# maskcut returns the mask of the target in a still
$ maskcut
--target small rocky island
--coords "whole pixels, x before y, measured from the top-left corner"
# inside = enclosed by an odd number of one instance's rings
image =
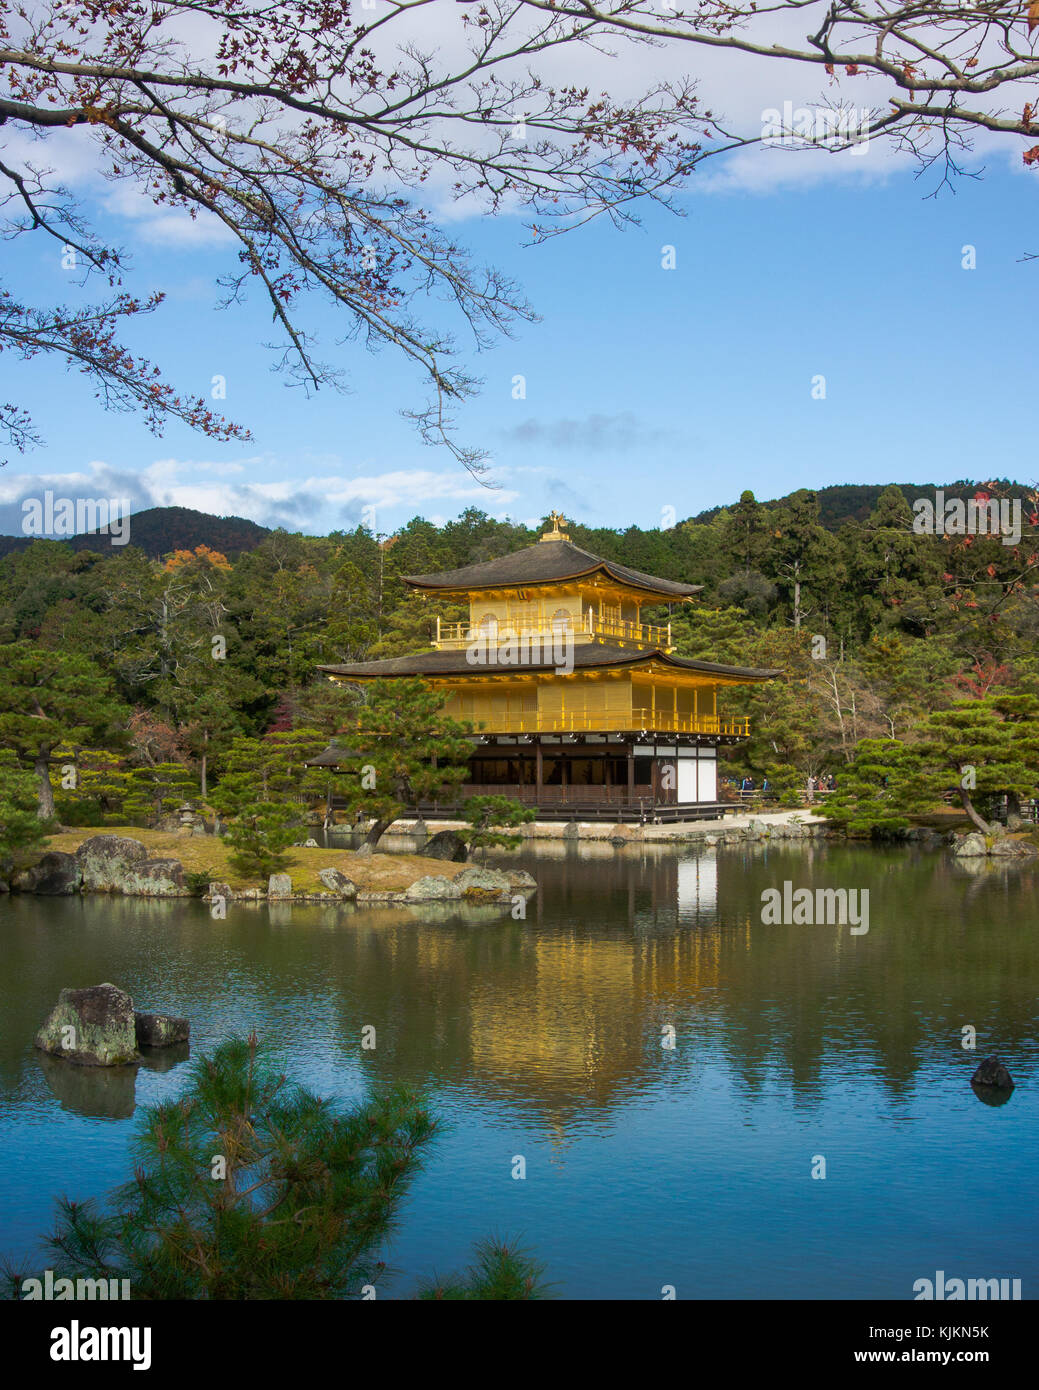
[[[77,1065],[109,1067],[136,1065],[142,1060],[138,1048],[166,1048],[189,1042],[190,1028],[188,1020],[168,1015],[135,1011],[131,995],[108,982],[99,985],[76,989],[63,989],[56,1004],[35,1037],[35,1048]]]
[[[192,836],[184,840],[156,831],[83,835],[68,830],[51,837],[48,851],[12,876],[9,891],[47,896],[69,896],[81,893],[105,893],[154,898],[202,897],[208,903],[277,901],[286,902],[413,904],[425,901],[509,905],[517,894],[526,898],[536,891],[537,883],[527,871],[458,863],[431,842],[433,854],[365,854],[320,848],[314,840],[289,851],[289,871],[270,875],[266,884],[249,883],[231,871],[224,842],[215,836]]]

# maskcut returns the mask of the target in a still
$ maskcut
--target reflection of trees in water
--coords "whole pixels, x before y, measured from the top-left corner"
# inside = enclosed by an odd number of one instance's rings
[[[906,1094],[925,1059],[962,1074],[964,1088],[982,1049],[1014,1057],[1035,1047],[1035,869],[1005,870],[971,877],[947,855],[824,845],[795,849],[744,847],[696,856],[669,848],[559,843],[518,856],[542,885],[524,921],[420,908],[363,910],[295,905],[273,917],[264,909],[230,909],[226,922],[214,923],[200,904],[23,900],[34,930],[5,931],[9,977],[0,1061],[13,1087],[24,1074],[27,1045],[61,985],[98,982],[102,974],[148,996],[144,1004],[189,1013],[199,999],[231,1030],[291,1018],[286,1045],[305,1063],[308,1042],[356,1063],[371,1080],[404,1079],[529,1109],[563,1129],[650,1089],[679,1084],[687,1096],[710,1063],[723,1063],[736,1100],[778,1091],[809,1107],[834,1082],[876,1077],[894,1098]],[[762,926],[760,893],[787,880],[797,886],[869,889],[870,930],[861,937],[840,926]],[[978,1029],[978,1054],[960,1051],[960,1029],[969,1022]],[[361,1027],[376,1026],[377,1050],[360,1051]],[[678,1030],[676,1051],[661,1048],[661,1028],[670,1023]]]
[[[724,1058],[735,1092],[751,1098],[779,1082],[801,1106],[815,1103],[827,1081],[875,1075],[895,1098],[908,1090],[924,1058],[941,1059],[969,1076],[976,1058],[959,1049],[960,1027],[974,1022],[982,1048],[1031,1049],[1035,967],[1025,922],[1033,909],[1034,877],[999,873],[970,901],[956,865],[944,855],[846,848],[723,851],[718,858],[717,907],[677,906],[680,862],[674,852],[556,846],[553,855],[524,856],[542,885],[528,924],[510,923],[475,934],[418,931],[396,945],[395,964],[415,986],[390,1049],[373,1057],[373,1068],[383,1076],[436,1077],[558,1114],[612,1105],[667,1078],[684,1084],[708,1057]],[[870,931],[857,937],[841,926],[764,927],[760,921],[761,892],[788,879],[797,885],[870,889]],[[664,1023],[678,1028],[678,1049],[669,1057],[659,1045]],[[378,994],[380,980],[358,959],[366,993]]]

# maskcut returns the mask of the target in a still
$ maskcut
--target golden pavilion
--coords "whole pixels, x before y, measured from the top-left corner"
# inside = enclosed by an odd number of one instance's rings
[[[642,609],[690,602],[702,587],[654,577],[589,553],[572,543],[559,527],[564,518],[552,512],[549,529],[537,543],[503,557],[452,571],[406,577],[404,583],[425,596],[469,604],[468,621],[447,624],[437,618],[431,651],[399,658],[318,668],[332,679],[350,683],[419,676],[445,695],[444,714],[472,724],[474,749],[461,799],[480,794],[504,794],[537,806],[544,815],[638,820],[667,808],[669,819],[684,811],[703,814],[718,806],[717,748],[748,737],[748,720],[718,716],[718,688],[767,681],[780,671],[738,667],[674,656],[670,625],[643,623]]]

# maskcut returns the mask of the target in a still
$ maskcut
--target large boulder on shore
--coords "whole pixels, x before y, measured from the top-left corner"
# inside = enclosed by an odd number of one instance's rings
[[[802,839],[806,836],[803,826],[795,821],[772,822],[768,828],[769,838],[774,839]]]
[[[1034,857],[1037,853],[1036,848],[1030,843],[1009,838],[998,839],[990,848],[990,856],[1001,858],[1023,858]]]
[[[288,898],[292,897],[292,885],[291,876],[286,873],[274,873],[269,876],[268,885],[268,897],[273,899]]]
[[[1015,1087],[1008,1070],[998,1057],[991,1056],[986,1058],[980,1063],[971,1079],[973,1085],[994,1088],[1001,1091],[1010,1091]]]
[[[344,899],[355,899],[357,895],[357,885],[346,875],[336,868],[329,867],[318,871],[318,878],[325,887]]]
[[[132,863],[121,878],[119,891],[125,894],[150,897],[189,896],[191,891],[187,884],[183,867],[179,860],[161,858],[149,859]]]
[[[989,848],[984,835],[979,832],[972,832],[958,840],[953,850],[955,857],[975,857],[984,856],[989,853]]]
[[[135,1018],[131,996],[110,983],[103,983],[92,987],[61,990],[58,1002],[36,1035],[35,1046],[47,1053],[81,1065],[118,1066],[137,1062]]]
[[[190,1028],[189,1021],[185,1018],[152,1013],[134,1012],[136,1040],[138,1046],[157,1048],[164,1048],[189,1041]]]
[[[97,835],[83,842],[76,851],[74,858],[79,868],[83,892],[107,892],[150,897],[190,896],[191,892],[181,862],[171,858],[149,858],[146,846],[133,838],[111,835]]]
[[[509,882],[510,888],[514,891],[534,892],[537,888],[537,880],[528,872],[521,869],[508,869],[504,871]]]
[[[480,866],[473,866],[456,875],[453,880],[464,897],[485,901],[492,900],[505,900],[511,897],[512,886],[508,875],[496,869]]]
[[[82,875],[79,863],[74,855],[62,852],[54,851],[44,854],[36,864],[19,872],[12,881],[17,891],[49,896],[60,896],[71,895],[79,891]]]
[[[1007,837],[1000,826],[998,832],[989,837],[979,832],[973,832],[957,839],[953,848],[953,855],[958,858],[975,858],[985,856],[1000,858],[1024,858],[1036,856],[1037,850],[1029,842]]]
[[[419,852],[422,857],[461,863],[467,862],[468,848],[466,841],[458,832],[451,830],[444,830],[430,837]]]
[[[463,890],[458,884],[445,876],[428,875],[415,880],[405,891],[404,898],[409,901],[429,901],[461,898]]]
[[[148,851],[143,843],[129,837],[110,835],[96,835],[84,841],[74,853],[81,871],[83,892],[125,892],[123,885],[130,868],[148,859]]]

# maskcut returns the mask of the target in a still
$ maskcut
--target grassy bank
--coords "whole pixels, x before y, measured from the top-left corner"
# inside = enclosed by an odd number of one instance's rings
[[[463,866],[416,855],[378,854],[362,857],[349,850],[317,848],[290,848],[285,853],[294,891],[326,892],[317,871],[329,867],[339,869],[364,890],[402,891],[424,875],[452,875],[461,871]],[[214,836],[184,835],[134,827],[106,827],[69,830],[49,836],[47,850],[74,853],[83,842],[97,834],[116,835],[136,839],[145,845],[151,857],[177,859],[190,873],[206,873],[210,879],[228,884],[233,889],[267,886],[232,869],[229,863],[229,848],[221,838]]]

